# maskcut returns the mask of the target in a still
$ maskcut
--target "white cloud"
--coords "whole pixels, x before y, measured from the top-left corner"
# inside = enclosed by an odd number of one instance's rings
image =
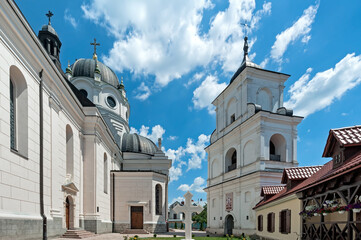
[[[137,88],[137,92],[138,92],[135,97],[136,98],[139,100],[143,101],[147,99],[151,94],[151,92],[148,86],[147,87],[143,81],[140,86]]]
[[[198,72],[200,73],[195,73],[191,79],[185,84],[184,85],[185,87],[189,87],[192,84],[199,81],[203,78],[204,74],[204,72]]]
[[[202,160],[203,162],[206,158],[206,153],[204,149],[207,145],[208,144],[210,139],[210,135],[206,136],[208,135],[201,134],[198,138],[197,142],[195,143],[194,144],[192,139],[188,138],[187,143],[185,150],[186,153],[190,155],[190,157],[188,160],[188,167],[187,171],[193,169],[199,169],[201,168]]]
[[[207,108],[210,114],[214,114],[214,106],[211,104],[214,99],[227,87],[227,83],[218,83],[218,79],[214,76],[211,75],[206,77],[206,79],[202,82],[200,86],[194,90],[193,95],[193,99],[192,99],[194,106],[196,109],[200,109]]]
[[[77,28],[78,24],[74,17],[69,13],[69,9],[66,9],[64,13],[64,19],[70,23],[75,29]]]
[[[198,67],[205,67],[210,64],[219,63],[224,71],[235,71],[241,62],[244,28],[240,22],[250,22],[250,31],[256,28],[261,17],[270,13],[271,3],[264,2],[261,10],[255,11],[256,5],[254,0],[230,0],[228,8],[219,12],[210,19],[210,29],[202,29],[203,12],[213,7],[211,0],[184,0],[134,1],[93,0],[82,5],[84,16],[92,21],[105,27],[110,34],[116,39],[110,52],[103,58],[104,62],[115,70],[121,72],[126,69],[136,74],[155,75],[157,85],[163,86]]]
[[[171,141],[174,141],[178,139],[178,137],[176,136],[169,136],[167,139]]]
[[[332,68],[322,72],[318,72],[311,80],[310,78],[311,68],[307,69],[306,73],[289,88],[290,99],[285,104],[286,107],[294,109],[296,115],[298,115],[306,117],[315,112],[321,110],[330,106],[336,99],[340,99],[346,91],[351,89],[358,85],[361,81],[360,71],[361,73],[361,55],[356,56],[354,53],[348,54]]]
[[[290,44],[301,38],[303,43],[307,43],[311,37],[309,34],[311,30],[311,26],[314,21],[320,3],[315,3],[317,4],[311,6],[304,10],[303,14],[292,26],[288,28],[284,31],[276,36],[276,40],[272,47],[271,52],[271,58],[278,63],[282,63],[283,59],[282,59],[285,52]]]
[[[158,138],[163,138],[164,132],[165,134],[165,130],[162,126],[158,125],[155,125],[152,129],[151,133],[149,133],[149,127],[142,125],[140,130],[139,131],[136,129],[132,127],[131,126],[130,132],[132,133],[136,133],[142,136],[146,137],[150,139],[155,143],[158,143]]]
[[[205,180],[201,177],[197,177],[196,179],[195,177],[193,184],[189,185],[185,184],[180,185],[177,189],[185,192],[190,191],[195,191],[199,193],[203,193],[204,192],[203,189],[207,186],[203,185],[205,184]]]

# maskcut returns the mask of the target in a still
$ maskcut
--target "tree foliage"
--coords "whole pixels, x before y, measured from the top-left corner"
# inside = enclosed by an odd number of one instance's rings
[[[201,228],[203,228],[203,224],[206,223],[207,223],[207,204],[205,204],[204,207],[203,211],[199,214],[194,215],[192,218],[192,220],[200,224],[201,224]]]

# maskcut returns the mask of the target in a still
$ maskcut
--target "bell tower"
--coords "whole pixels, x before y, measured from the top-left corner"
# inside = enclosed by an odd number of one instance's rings
[[[57,33],[51,24],[51,18],[54,14],[50,11],[49,10],[47,14],[45,14],[48,18],[48,23],[47,25],[43,25],[41,30],[39,31],[38,36],[39,39],[44,47],[48,53],[50,57],[57,67],[61,70],[61,64],[59,59],[61,44],[61,42]]]

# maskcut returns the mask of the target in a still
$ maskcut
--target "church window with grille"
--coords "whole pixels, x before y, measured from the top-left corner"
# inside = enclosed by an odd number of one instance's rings
[[[15,98],[13,82],[10,79],[10,144],[12,149],[16,149],[16,121],[15,108],[16,102],[15,104],[16,99]]]
[[[157,184],[155,190],[156,194],[155,198],[156,208],[156,215],[162,215],[162,188],[160,184]]]

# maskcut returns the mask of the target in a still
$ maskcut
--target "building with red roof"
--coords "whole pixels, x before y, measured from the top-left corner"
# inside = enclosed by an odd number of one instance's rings
[[[266,186],[262,188],[263,198],[254,208],[256,212],[258,223],[258,229],[257,233],[261,238],[276,239],[361,239],[361,134],[361,126],[355,126],[338,129],[331,129],[324,150],[323,157],[329,157],[333,158],[323,166],[297,167],[284,169],[281,183],[285,185],[282,190],[276,192],[281,186]]]

